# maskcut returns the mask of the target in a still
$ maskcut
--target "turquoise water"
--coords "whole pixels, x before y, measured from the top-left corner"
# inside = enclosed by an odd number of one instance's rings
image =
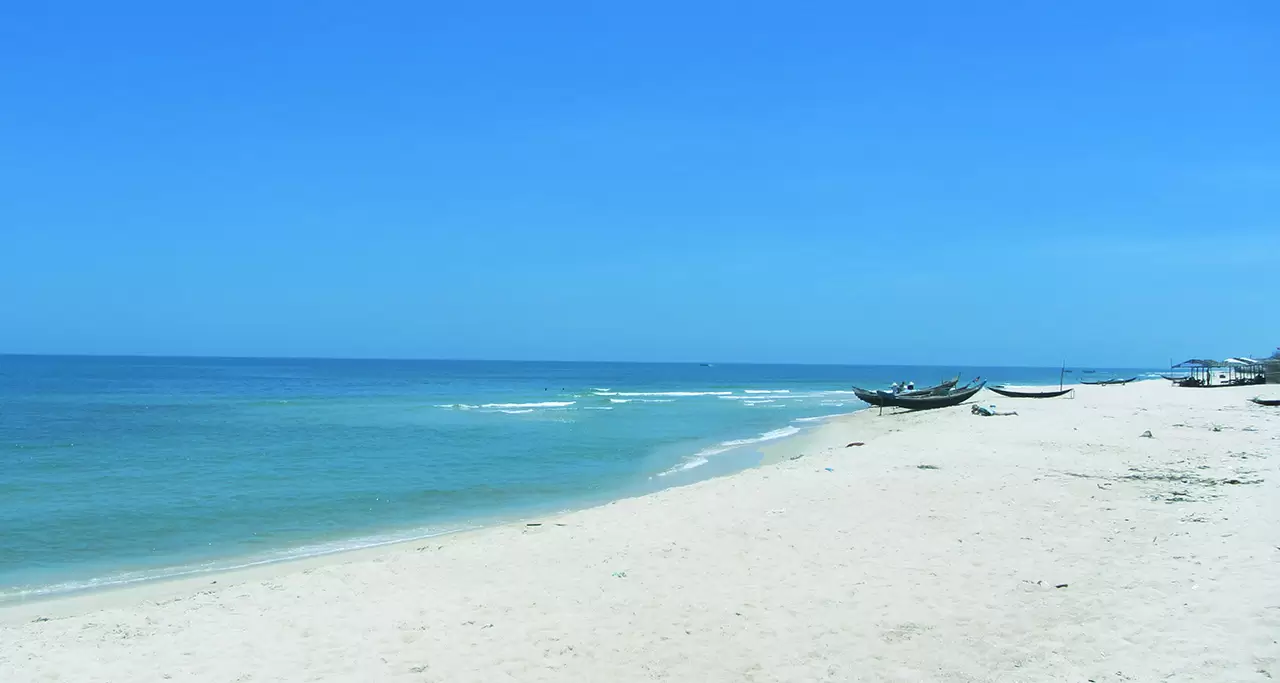
[[[827,417],[865,407],[848,392],[849,385],[880,386],[906,378],[925,385],[960,371],[1014,383],[1057,383],[1058,369],[1022,369],[417,361],[124,358],[0,356],[0,601],[285,559],[442,533],[500,519],[577,507],[734,471],[758,463],[758,443],[796,434]]]

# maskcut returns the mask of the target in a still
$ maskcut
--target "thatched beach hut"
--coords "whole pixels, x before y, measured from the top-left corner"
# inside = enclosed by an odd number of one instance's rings
[[[1237,385],[1260,384],[1268,380],[1266,376],[1267,370],[1266,362],[1246,357],[1235,357],[1220,361],[1207,359],[1191,359],[1173,366],[1173,370],[1181,370],[1189,373],[1189,378],[1178,382],[1181,386],[1190,387],[1231,386]]]

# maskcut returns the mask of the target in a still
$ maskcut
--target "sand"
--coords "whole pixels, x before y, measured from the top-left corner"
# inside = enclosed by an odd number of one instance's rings
[[[409,544],[246,571],[0,609],[0,681],[772,681],[1266,681],[1280,674],[1280,411],[1246,402],[1258,388],[1178,389],[1160,381],[1112,387],[1079,387],[1074,399],[1015,400],[983,392],[978,400],[1020,412],[1010,417],[975,417],[967,406],[915,414],[858,413],[769,449],[778,464],[584,511]]]

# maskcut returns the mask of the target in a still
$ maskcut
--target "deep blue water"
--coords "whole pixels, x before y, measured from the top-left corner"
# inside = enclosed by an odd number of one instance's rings
[[[1058,369],[503,362],[61,357],[0,356],[0,601],[336,550],[454,530],[489,520],[560,510],[688,482],[750,466],[758,460],[757,443],[792,435],[825,417],[865,407],[848,392],[850,385],[877,386],[908,378],[924,386],[961,371],[1012,383],[1057,383]]]

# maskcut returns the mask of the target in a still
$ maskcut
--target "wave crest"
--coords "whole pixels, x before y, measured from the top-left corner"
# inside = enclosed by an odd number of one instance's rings
[[[684,461],[658,474],[657,476],[667,476],[674,473],[686,471],[707,464],[709,457],[727,452],[739,447],[785,438],[800,433],[800,429],[793,426],[788,426],[760,434],[754,438],[725,441],[703,449]]]
[[[567,407],[575,404],[575,401],[567,401],[565,402],[543,402],[521,403],[496,403],[484,404],[480,406],[481,408],[502,409],[537,408],[556,408]]]
[[[651,392],[627,392],[595,391],[596,396],[644,397],[688,397],[711,396],[725,396],[732,395],[732,391],[673,391]]]

